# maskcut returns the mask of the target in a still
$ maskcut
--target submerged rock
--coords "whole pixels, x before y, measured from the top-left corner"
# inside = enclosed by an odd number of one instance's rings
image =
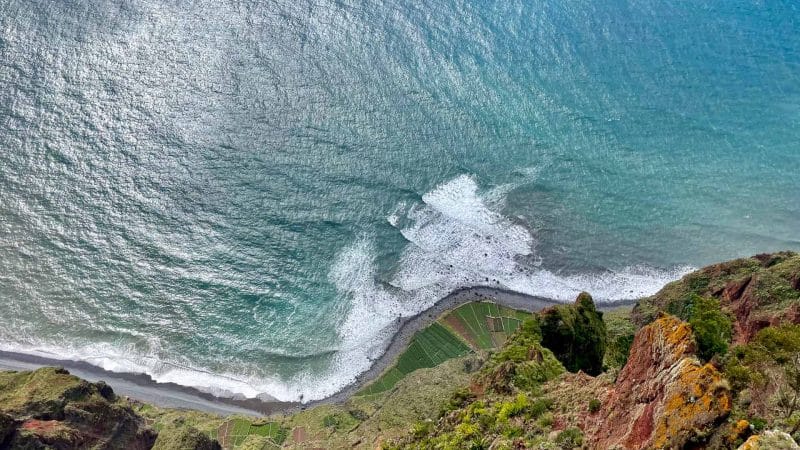
[[[614,388],[605,398],[599,412],[587,421],[586,430],[590,448],[612,448],[619,447],[627,449],[662,448],[680,448],[728,415],[731,408],[731,394],[727,383],[717,369],[709,364],[702,365],[695,355],[695,343],[689,325],[672,316],[664,316],[643,328],[636,334],[627,363],[620,373]]]

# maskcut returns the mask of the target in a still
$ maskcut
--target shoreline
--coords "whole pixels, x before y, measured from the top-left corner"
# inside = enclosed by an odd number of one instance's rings
[[[457,289],[441,299],[429,308],[416,315],[403,318],[394,327],[389,345],[378,358],[374,359],[369,369],[361,373],[350,383],[334,394],[325,398],[304,403],[216,396],[193,387],[172,383],[159,383],[146,374],[108,371],[84,361],[64,360],[14,352],[0,351],[0,370],[29,370],[46,366],[64,367],[74,375],[92,382],[103,380],[112,387],[117,394],[139,401],[167,408],[189,409],[222,415],[238,414],[264,416],[279,414],[289,414],[323,404],[343,402],[379,376],[391,366],[408,345],[416,332],[428,326],[445,312],[472,301],[490,301],[509,308],[534,312],[562,302],[503,289],[484,286],[476,286]],[[597,305],[599,310],[606,310],[634,304],[636,300],[622,300],[611,303]]]

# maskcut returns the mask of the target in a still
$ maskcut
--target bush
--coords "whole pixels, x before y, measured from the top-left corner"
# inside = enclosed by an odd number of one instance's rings
[[[497,416],[497,422],[504,422],[508,420],[508,418],[518,415],[527,409],[530,405],[529,401],[526,395],[520,392],[512,402],[501,402]]]
[[[412,426],[411,433],[414,437],[414,438],[419,439],[428,435],[432,431],[433,427],[433,423],[430,421],[422,421],[416,423]]]
[[[555,443],[565,450],[570,450],[576,447],[579,447],[583,445],[583,434],[580,429],[575,427],[571,427],[564,430],[558,434],[555,440]]]
[[[589,412],[593,414],[600,410],[601,407],[601,403],[597,398],[590,400],[588,407]]]
[[[687,306],[688,310],[688,321],[693,330],[698,349],[698,356],[707,361],[716,355],[723,356],[727,353],[728,345],[732,338],[732,322],[729,316],[722,311],[718,300],[693,295],[690,302]]]
[[[442,417],[450,412],[463,407],[475,400],[475,397],[468,388],[463,388],[456,391],[441,408],[439,413],[439,417]]]
[[[627,361],[634,338],[634,334],[625,334],[627,335],[618,336],[609,343],[608,354],[607,358],[609,363],[611,366],[620,368],[624,367]]]
[[[552,400],[545,398],[540,398],[535,401],[531,406],[529,410],[530,415],[532,418],[536,418],[542,415],[551,409],[552,405]]]
[[[583,371],[594,376],[602,372],[602,364],[606,349],[607,332],[602,313],[596,310],[594,303],[590,295],[584,292],[580,294],[573,305],[560,305],[549,308],[542,312],[540,326],[543,346],[551,350],[564,367],[571,372]]]

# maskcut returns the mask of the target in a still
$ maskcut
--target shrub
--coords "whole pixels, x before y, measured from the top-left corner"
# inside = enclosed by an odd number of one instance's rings
[[[441,408],[439,414],[439,418],[450,412],[465,406],[475,399],[475,397],[468,388],[463,388],[456,391]]]
[[[589,412],[593,414],[600,410],[601,406],[601,402],[597,399],[596,398],[589,401],[588,408]]]
[[[369,415],[364,411],[359,409],[351,409],[353,410],[348,410],[348,412],[352,418],[360,422],[361,422],[368,419]]]
[[[540,417],[538,421],[539,426],[543,428],[548,428],[552,426],[554,422],[554,416],[551,412],[547,412]]]
[[[334,414],[329,414],[331,415],[326,415],[323,419],[323,426],[328,427],[336,428],[339,424],[340,422],[338,417]]]
[[[541,416],[548,411],[549,411],[553,403],[551,399],[545,398],[540,398],[535,401],[531,406],[529,410],[530,415],[533,419]]]
[[[512,402],[500,402],[499,409],[497,415],[497,422],[504,422],[508,420],[508,418],[518,415],[528,408],[530,405],[529,401],[526,395],[520,392]]]
[[[698,355],[705,360],[709,360],[716,355],[724,356],[727,352],[729,343],[732,337],[732,322],[729,316],[722,311],[718,300],[693,295],[690,302],[687,306],[688,310],[688,321],[692,328],[698,348]]]
[[[432,431],[433,427],[433,423],[430,421],[420,421],[422,422],[417,422],[412,426],[411,433],[415,438],[419,439],[428,435]]]
[[[564,430],[558,434],[554,442],[562,448],[562,449],[569,450],[583,445],[583,434],[580,429],[575,427],[571,427]]]
[[[607,358],[610,365],[620,368],[625,366],[627,361],[634,338],[634,334],[625,334],[627,335],[618,336],[610,342],[608,350],[609,353]]]

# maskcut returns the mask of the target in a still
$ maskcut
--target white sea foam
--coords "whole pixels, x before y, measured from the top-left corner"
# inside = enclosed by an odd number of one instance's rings
[[[376,244],[370,237],[361,237],[342,251],[333,266],[329,277],[349,307],[344,326],[340,330],[344,350],[337,355],[336,374],[330,377],[340,380],[349,380],[370,366],[368,362],[384,349],[389,337],[386,331],[398,316],[412,316],[431,306],[439,299],[456,289],[467,286],[488,285],[561,301],[571,301],[582,291],[589,291],[599,303],[638,298],[655,293],[665,284],[689,272],[692,268],[682,267],[666,270],[637,266],[598,273],[559,275],[539,267],[540,262],[535,253],[536,240],[533,232],[500,213],[505,196],[518,185],[504,185],[481,193],[474,177],[463,175],[440,185],[422,197],[422,202],[415,204],[401,203],[387,219],[408,241],[392,278],[385,284],[378,282],[375,268]],[[528,171],[523,183],[535,176],[535,171]]]
[[[339,329],[340,338],[334,358],[327,371],[315,374],[301,373],[288,380],[235,373],[220,373],[203,368],[165,361],[158,340],[150,340],[148,353],[107,343],[68,347],[55,342],[42,342],[22,344],[0,344],[2,350],[28,353],[54,359],[85,361],[112,372],[143,373],[162,383],[170,382],[193,387],[216,395],[289,401],[322,399],[339,391],[368,369],[388,344],[398,318],[418,314],[452,291],[465,286],[488,285],[561,301],[570,301],[581,291],[587,290],[600,302],[637,298],[654,293],[666,283],[687,273],[691,268],[681,267],[665,271],[638,265],[612,272],[560,275],[541,268],[535,251],[537,242],[532,231],[500,213],[507,195],[521,183],[528,183],[535,175],[535,170],[525,171],[520,183],[499,186],[482,192],[474,177],[463,175],[438,186],[423,196],[419,203],[401,203],[387,219],[408,242],[388,282],[379,281],[376,261],[378,244],[371,235],[362,236],[341,250],[331,268],[329,278],[339,292],[342,322]]]

